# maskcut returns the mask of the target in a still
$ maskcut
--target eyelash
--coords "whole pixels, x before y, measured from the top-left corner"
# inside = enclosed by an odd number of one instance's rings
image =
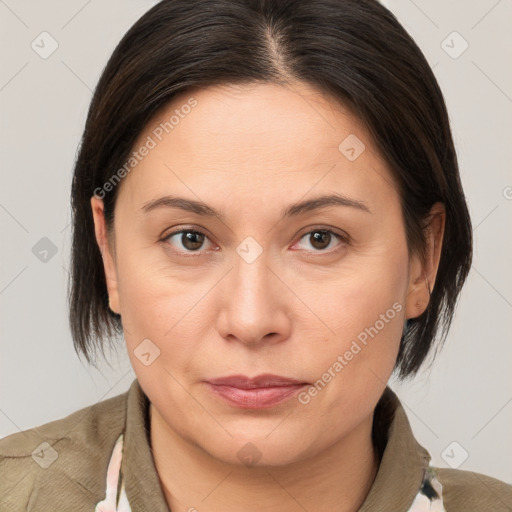
[[[336,252],[341,249],[345,245],[350,245],[350,238],[346,233],[334,231],[334,230],[323,227],[316,227],[302,234],[301,234],[298,240],[299,241],[307,235],[318,232],[332,234],[342,242],[342,245],[333,250],[321,250],[305,251],[308,252],[323,254],[331,254]],[[200,230],[182,228],[170,232],[164,235],[159,241],[169,245],[168,239],[177,234],[192,233],[201,235],[209,239],[208,235]],[[185,255],[192,255],[201,254],[200,250],[198,251],[185,251],[183,252],[175,251],[179,255],[187,254]]]

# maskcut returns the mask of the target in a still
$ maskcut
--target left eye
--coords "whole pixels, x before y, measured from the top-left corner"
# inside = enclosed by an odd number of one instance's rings
[[[331,244],[334,240],[334,239],[338,239],[339,241],[347,243],[347,238],[330,230],[317,229],[306,233],[302,236],[300,240],[305,239],[309,240],[313,248],[317,251],[323,251],[326,249],[330,248]]]

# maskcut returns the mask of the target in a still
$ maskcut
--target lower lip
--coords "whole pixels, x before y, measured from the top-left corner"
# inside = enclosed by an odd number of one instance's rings
[[[213,393],[229,402],[232,405],[248,409],[258,409],[271,407],[283,402],[299,393],[300,390],[308,386],[308,384],[301,384],[285,386],[248,389],[242,389],[225,385],[214,385],[208,382],[207,386]]]

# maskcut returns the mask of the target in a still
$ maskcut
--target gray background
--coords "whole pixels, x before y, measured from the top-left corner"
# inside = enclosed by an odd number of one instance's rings
[[[99,371],[80,362],[73,349],[67,319],[66,290],[70,249],[69,200],[72,168],[92,91],[111,52],[126,30],[156,2],[147,0],[80,0],[54,1],[0,0],[0,21],[2,67],[0,71],[1,145],[0,225],[1,229],[0,300],[0,437],[65,416],[78,409],[126,391],[134,377],[123,343]],[[442,0],[392,0],[385,2],[422,48],[438,79],[446,99],[459,158],[462,179],[474,224],[475,258],[447,343],[431,371],[423,371],[414,381],[401,385],[392,379],[391,384],[403,402],[417,439],[431,452],[433,465],[477,471],[512,483],[512,339],[512,227],[512,129],[512,39],[510,35],[511,0],[446,1]],[[47,31],[59,46],[47,59],[39,55],[51,48],[52,40],[41,32]]]

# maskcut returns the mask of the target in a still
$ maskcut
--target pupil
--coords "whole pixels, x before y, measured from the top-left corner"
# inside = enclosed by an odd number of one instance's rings
[[[312,234],[313,242],[312,241],[312,246],[318,249],[322,249],[328,246],[330,241],[330,233],[321,231],[317,231]]]
[[[198,249],[202,246],[203,242],[203,235],[199,233],[190,232],[182,233],[182,243],[184,247],[190,250],[194,250]]]

